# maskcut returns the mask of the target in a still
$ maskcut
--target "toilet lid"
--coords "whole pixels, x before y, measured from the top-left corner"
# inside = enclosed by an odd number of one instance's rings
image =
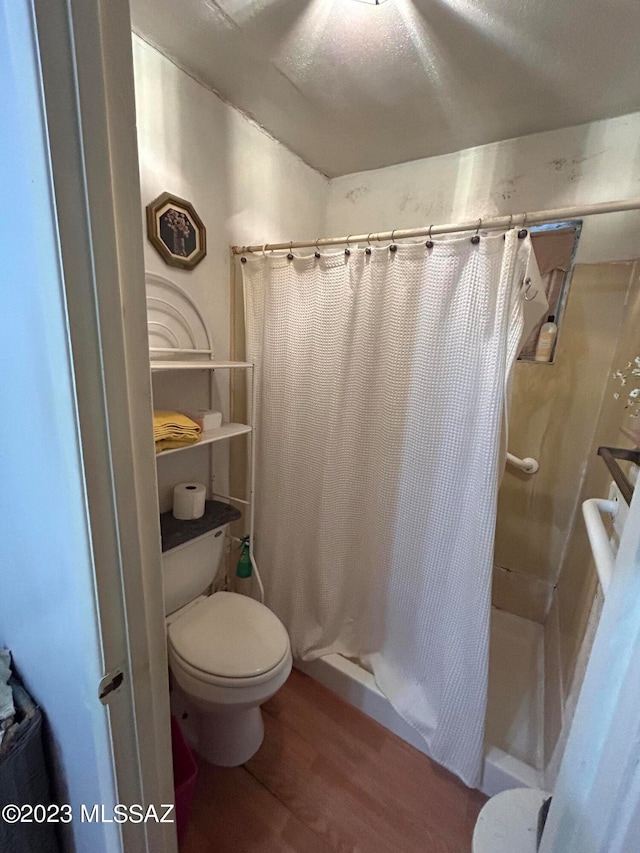
[[[288,634],[280,620],[266,607],[253,599],[234,593],[220,592],[212,595],[188,611],[168,627],[168,638],[174,652],[189,665],[211,675],[234,678],[245,678],[260,675],[277,666],[287,653],[289,646]]]

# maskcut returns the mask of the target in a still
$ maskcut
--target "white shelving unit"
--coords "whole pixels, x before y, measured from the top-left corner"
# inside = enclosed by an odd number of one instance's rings
[[[210,371],[209,392],[209,405],[213,408],[215,387],[214,370],[247,369],[250,378],[249,399],[249,423],[224,423],[217,429],[203,432],[198,442],[182,447],[164,450],[157,454],[157,459],[242,435],[249,435],[247,452],[249,477],[246,499],[222,494],[214,491],[212,474],[209,478],[211,497],[242,505],[248,514],[248,530],[250,538],[250,557],[263,601],[264,592],[253,551],[255,467],[255,438],[252,420],[255,406],[254,364],[243,361],[216,360],[209,332],[198,306],[184,290],[173,282],[153,273],[146,273],[148,325],[150,344],[150,366],[152,373],[189,370]]]

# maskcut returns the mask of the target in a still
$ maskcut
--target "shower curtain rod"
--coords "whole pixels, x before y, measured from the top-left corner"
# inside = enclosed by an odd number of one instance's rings
[[[515,225],[525,226],[601,214],[636,210],[640,210],[640,198],[561,208],[478,219],[462,223],[435,225],[414,229],[396,229],[392,231],[337,237],[321,238],[317,240],[247,246],[232,246],[233,254],[240,255],[270,250],[277,250],[320,247],[364,242],[394,240],[483,229],[492,230],[509,228]]]

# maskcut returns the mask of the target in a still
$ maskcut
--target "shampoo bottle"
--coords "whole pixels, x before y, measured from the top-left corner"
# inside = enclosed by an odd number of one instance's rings
[[[557,324],[556,326],[554,315],[550,315],[541,328],[536,347],[535,356],[535,361],[540,362],[549,362],[551,358],[557,334]]]

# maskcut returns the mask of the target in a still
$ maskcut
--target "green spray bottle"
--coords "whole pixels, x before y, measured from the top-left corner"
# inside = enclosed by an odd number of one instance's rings
[[[237,564],[236,575],[239,578],[249,578],[252,574],[252,565],[250,557],[250,537],[247,535],[241,539],[241,553]]]

